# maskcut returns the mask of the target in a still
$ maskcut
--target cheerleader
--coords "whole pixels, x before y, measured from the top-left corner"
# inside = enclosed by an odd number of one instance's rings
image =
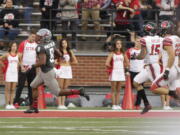
[[[69,42],[65,39],[62,39],[60,42],[59,46],[59,50],[63,55],[63,57],[62,58],[58,58],[56,62],[57,66],[56,67],[56,74],[59,85],[62,91],[64,90],[65,91],[68,87],[70,85],[70,81],[73,77],[72,76],[72,71],[71,64],[76,64],[78,63],[77,59],[72,51],[69,46]],[[59,97],[59,104],[58,109],[67,109],[67,107],[65,105],[65,97]]]
[[[126,57],[124,50],[123,52],[122,41],[118,39],[117,39],[113,45],[113,50],[108,56],[105,64],[108,69],[109,75],[109,80],[111,81],[111,85],[112,103],[112,109],[115,110],[122,109],[119,102],[120,100],[120,91],[122,83],[123,82],[125,81],[125,69],[128,69],[129,63],[127,56]]]
[[[7,53],[0,57],[0,62],[3,68],[4,77],[5,85],[5,102],[6,104],[5,109],[15,109],[14,105],[13,104],[13,100],[14,98],[16,85],[18,81],[18,68],[19,58],[17,52],[17,43],[13,42],[10,46],[10,48]]]

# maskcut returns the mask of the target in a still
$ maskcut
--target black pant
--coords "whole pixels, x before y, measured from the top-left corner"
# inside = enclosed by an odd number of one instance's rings
[[[28,87],[28,93],[29,103],[31,106],[32,102],[32,88],[30,86],[31,82],[32,82],[36,75],[36,71],[35,68],[33,68],[27,72],[21,72],[20,68],[19,70],[18,79],[17,90],[16,88],[16,93],[14,101],[14,103],[19,103],[20,101],[20,97],[26,81],[27,79]]]

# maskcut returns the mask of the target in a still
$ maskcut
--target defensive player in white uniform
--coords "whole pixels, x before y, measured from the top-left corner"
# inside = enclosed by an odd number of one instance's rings
[[[151,89],[154,93],[161,94],[167,94],[179,100],[180,99],[176,93],[175,91],[176,89],[176,82],[180,80],[180,38],[177,36],[171,34],[174,32],[174,28],[173,24],[169,21],[163,21],[161,24],[161,28],[166,35],[166,36],[163,41],[163,50],[162,57],[164,68],[165,69],[163,73],[158,76],[152,84]],[[167,86],[169,87],[164,87]]]
[[[151,22],[148,22],[145,26],[144,28],[146,32],[148,32],[149,35],[142,38],[140,41],[141,46],[141,50],[140,54],[135,58],[140,59],[144,59],[145,66],[144,67],[141,71],[134,79],[134,86],[138,91],[139,96],[143,99],[145,107],[141,113],[142,114],[147,112],[152,108],[148,101],[143,87],[142,84],[143,83],[150,80],[151,81],[153,81],[162,71],[162,69],[160,65],[159,64],[160,53],[162,49],[162,38],[156,35],[155,35],[157,27],[155,23]]]

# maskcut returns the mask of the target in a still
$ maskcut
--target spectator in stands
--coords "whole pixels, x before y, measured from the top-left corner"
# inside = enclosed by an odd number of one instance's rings
[[[32,20],[31,18],[32,14],[34,0],[19,0],[19,3],[17,3],[21,6],[19,7],[24,9],[23,10],[24,22],[28,24],[31,24]],[[30,26],[28,26],[27,29],[27,31],[30,31]]]
[[[46,28],[51,30],[55,30],[56,28],[56,19],[55,21],[57,12],[56,10],[58,9],[59,1],[60,0],[40,0],[40,9],[42,14],[41,23],[41,28]]]
[[[62,30],[62,36],[63,38],[67,38],[67,33],[71,33],[72,35],[72,48],[75,52],[76,50],[76,45],[77,39],[76,35],[78,28],[77,30],[78,26],[78,13],[76,7],[77,9],[77,0],[60,0],[60,9],[62,10],[61,13],[62,28],[63,32]]]
[[[3,41],[5,37],[6,34],[8,38],[8,40],[12,41],[15,40],[15,39],[19,33],[19,27],[18,29],[19,21],[19,14],[18,10],[17,10],[13,8],[13,4],[12,0],[7,0],[6,3],[5,8],[0,12],[0,16],[1,20],[0,21],[0,47],[4,46],[4,42]]]
[[[130,0],[131,2],[130,1],[130,6],[134,11],[132,15],[132,21],[135,32],[136,30],[139,36],[144,36],[143,30],[143,26],[144,22],[142,17],[140,9],[141,9],[141,5],[139,0]]]
[[[120,91],[122,84],[125,80],[125,73],[129,66],[129,64],[128,59],[123,50],[122,41],[118,39],[117,39],[113,45],[113,50],[108,56],[105,64],[108,69],[109,75],[109,80],[111,81],[111,85],[112,103],[112,109],[115,110],[121,109],[120,102],[119,104],[120,98]]]
[[[179,37],[180,35],[180,2],[179,0],[178,7],[176,9],[176,17],[177,29],[177,33]]]
[[[70,81],[72,78],[72,71],[71,64],[76,64],[78,63],[77,59],[74,54],[70,48],[69,43],[67,39],[61,39],[60,43],[59,44],[59,50],[63,55],[63,57],[62,58],[58,58],[57,61],[57,65],[56,74],[59,85],[61,89],[61,91],[65,91],[69,86],[70,85]],[[59,104],[58,109],[67,109],[67,107],[65,105],[65,97],[63,96],[64,97],[59,97]]]
[[[18,80],[18,70],[19,58],[17,52],[17,44],[16,42],[12,42],[10,45],[10,49],[9,47],[8,53],[6,53],[2,56],[0,58],[0,62],[3,67],[4,76],[5,80],[5,102],[6,104],[5,109],[15,109],[14,104],[13,106],[13,101],[14,97],[16,84]],[[3,61],[5,62],[2,62]]]
[[[112,34],[114,35],[110,35],[106,40],[104,44],[104,50],[107,51],[111,52],[112,50],[112,45],[116,39],[120,39],[122,37],[118,34]]]
[[[156,4],[158,8],[159,7],[160,8],[159,19],[162,20],[173,20],[174,18],[174,10],[178,5],[179,0],[156,0]]]
[[[157,8],[156,4],[154,0],[140,0],[141,8],[141,13],[145,24],[146,23],[149,21],[155,21],[156,18]]]
[[[88,22],[90,18],[91,17],[92,17],[92,21],[93,21],[96,33],[96,34],[100,34],[100,8],[103,1],[104,0],[83,0],[82,7],[82,29],[83,33],[86,33],[88,26]],[[99,39],[100,41],[100,37],[96,37],[97,42]],[[82,37],[82,40],[86,40],[86,37]]]
[[[133,29],[132,26],[132,24],[130,22],[130,17],[133,15],[134,11],[135,10],[130,7],[130,0],[113,0],[114,3],[116,7],[117,13],[116,11],[115,25],[116,25],[114,29],[114,33],[120,34],[125,36],[126,40],[129,41],[130,41],[131,37],[131,35],[129,31]]]
[[[37,47],[37,43],[35,41],[36,33],[32,31],[29,36],[27,40],[22,41],[19,46],[18,51],[19,54],[21,59],[21,67],[20,65],[19,70],[18,83],[16,93],[14,101],[14,104],[16,108],[19,108],[20,98],[21,94],[25,84],[25,83],[27,79],[28,91],[28,95],[30,106],[32,103],[32,88],[30,87],[30,83],[32,82],[36,75],[36,71],[35,68],[31,68],[32,65],[35,64],[36,60],[36,53],[35,48]]]

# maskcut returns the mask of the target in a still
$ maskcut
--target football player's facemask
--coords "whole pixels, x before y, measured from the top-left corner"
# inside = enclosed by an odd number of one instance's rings
[[[150,36],[155,35],[157,27],[155,23],[151,22],[148,22],[148,23],[144,25],[144,32],[148,35],[152,35]]]
[[[172,33],[174,29],[174,26],[172,22],[167,20],[166,21],[162,21],[160,24],[160,27],[161,35],[169,34],[173,34]]]
[[[43,28],[44,29],[40,29],[36,34],[37,35],[36,38],[36,42],[39,43],[47,43],[51,41],[52,35],[50,31],[50,30]]]

